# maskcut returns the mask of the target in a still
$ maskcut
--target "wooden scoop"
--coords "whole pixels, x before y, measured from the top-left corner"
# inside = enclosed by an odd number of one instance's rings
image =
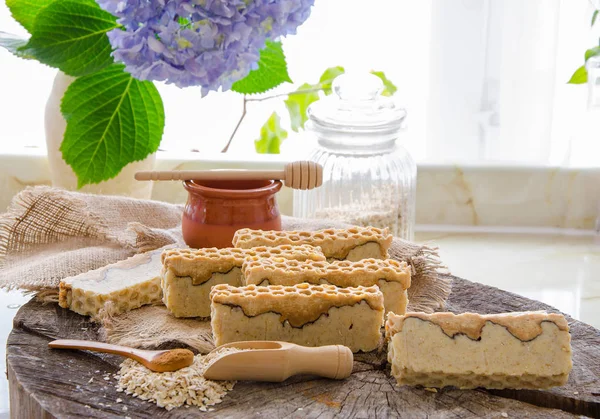
[[[169,372],[178,370],[191,365],[194,359],[194,354],[190,350],[184,349],[160,350],[142,350],[118,345],[114,345],[100,342],[80,340],[54,340],[47,345],[51,348],[87,350],[98,352],[110,353],[124,356],[135,360],[147,367],[149,369],[156,372]]]
[[[135,179],[140,181],[175,180],[283,180],[285,185],[294,189],[299,189],[304,190],[316,188],[322,185],[323,175],[323,169],[321,165],[317,163],[308,161],[298,161],[286,164],[283,170],[255,170],[233,169],[201,170],[167,171],[143,171],[135,173]]]
[[[333,345],[317,347],[305,347],[286,342],[270,341],[244,341],[223,345],[216,349],[225,348],[238,348],[246,351],[225,355],[213,362],[204,373],[205,378],[213,380],[241,380],[281,382],[296,374],[310,374],[333,379],[344,379],[350,376],[353,366],[353,354],[348,347],[340,345]]]

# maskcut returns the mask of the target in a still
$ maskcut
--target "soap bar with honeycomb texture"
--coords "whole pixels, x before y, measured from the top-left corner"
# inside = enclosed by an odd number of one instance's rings
[[[386,313],[392,311],[397,314],[404,314],[408,303],[407,290],[411,284],[411,269],[405,262],[401,262],[391,259],[365,259],[358,261],[334,261],[330,263],[323,261],[306,260],[272,259],[267,258],[249,257],[244,262],[242,269],[245,285],[280,285],[289,286],[304,282],[315,284],[330,284],[339,287],[372,286],[376,284],[383,293]]]
[[[305,346],[344,345],[348,347],[354,352],[362,351],[366,352],[377,349],[380,343],[384,314],[383,295],[377,286],[339,288],[332,285],[317,285],[303,283],[292,286],[283,286],[279,285],[234,287],[227,285],[216,285],[211,292],[211,323],[215,346],[240,341],[273,340],[290,342]]]
[[[61,280],[59,288],[59,305],[80,314],[95,317],[108,302],[111,307],[111,314],[120,314],[140,307],[147,304],[159,303],[162,298],[162,292],[160,284],[162,263],[161,256],[165,248],[161,248],[150,252],[135,255],[125,260],[94,270]]]
[[[540,312],[510,313],[483,315],[471,313],[456,314],[443,312],[434,314],[411,313],[401,316],[389,313],[386,323],[386,336],[388,340],[388,360],[392,365],[391,371],[399,385],[419,385],[438,388],[452,386],[465,389],[483,387],[490,389],[542,389],[565,384],[572,366],[569,328],[566,319],[560,314]]]
[[[233,240],[234,247],[241,248],[249,248],[257,246],[302,245],[318,246],[328,259],[356,261],[369,258],[378,259],[387,259],[389,250],[393,238],[388,229],[380,229],[373,227],[356,227],[345,229],[328,229],[313,231],[270,231],[254,230],[246,228],[238,230],[235,234]]]
[[[319,248],[307,245],[292,246],[286,245],[272,247],[257,247],[248,249],[230,248],[172,249],[164,252],[162,259],[163,264],[161,285],[163,292],[163,303],[175,317],[210,317],[210,300],[209,295],[213,285],[224,284],[235,286],[243,286],[241,268],[245,259],[249,257],[279,261],[290,259],[301,260],[325,261],[325,257]]]

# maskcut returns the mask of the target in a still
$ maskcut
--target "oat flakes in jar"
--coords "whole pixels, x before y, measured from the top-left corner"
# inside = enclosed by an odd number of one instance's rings
[[[343,221],[356,225],[389,228],[393,235],[412,241],[414,232],[416,183],[416,164],[409,154],[399,143],[402,124],[406,116],[406,111],[395,104],[392,98],[381,95],[383,84],[379,78],[371,74],[352,75],[344,74],[335,79],[332,94],[310,106],[307,134],[315,136],[318,145],[307,158],[323,165],[323,186],[309,191],[294,190],[294,217],[315,218]]]

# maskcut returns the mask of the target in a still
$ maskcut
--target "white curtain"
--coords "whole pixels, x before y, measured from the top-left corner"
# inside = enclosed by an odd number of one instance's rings
[[[585,123],[590,116],[586,106],[587,87],[566,84],[574,70],[582,64],[584,51],[596,43],[589,23],[594,8],[585,0],[472,0],[458,1],[432,0],[430,82],[427,116],[427,158],[437,161],[492,161],[534,164],[586,165],[585,159],[600,149],[591,139],[593,133]]]

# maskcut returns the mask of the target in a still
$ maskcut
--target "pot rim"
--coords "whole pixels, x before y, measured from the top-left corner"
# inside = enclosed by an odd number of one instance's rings
[[[185,180],[183,183],[184,188],[188,191],[189,194],[198,195],[204,197],[227,199],[249,199],[258,198],[264,196],[273,195],[279,191],[283,185],[280,180],[270,180],[268,184],[259,188],[247,189],[230,189],[214,188],[199,184],[192,180]]]

